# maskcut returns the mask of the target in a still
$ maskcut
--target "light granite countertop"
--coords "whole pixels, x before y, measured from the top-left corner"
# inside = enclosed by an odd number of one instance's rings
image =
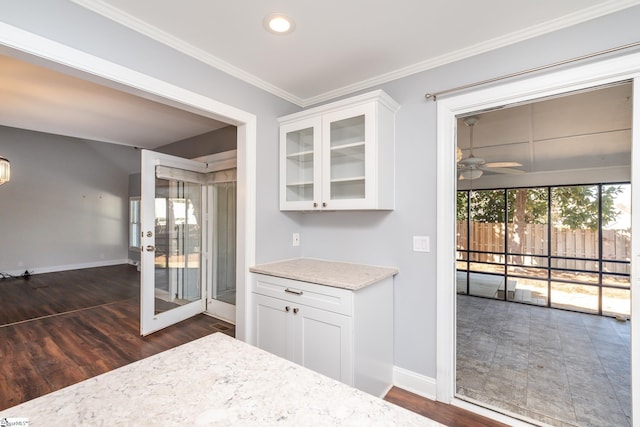
[[[29,418],[29,426],[109,426],[113,425],[160,426],[229,426],[312,425],[333,426],[338,425],[361,426],[442,426],[438,423],[404,409],[220,333],[210,335],[5,410],[0,412],[0,418]]]
[[[351,290],[357,290],[399,273],[396,268],[384,267],[306,258],[294,259],[258,265],[250,268],[251,272],[319,284]]]

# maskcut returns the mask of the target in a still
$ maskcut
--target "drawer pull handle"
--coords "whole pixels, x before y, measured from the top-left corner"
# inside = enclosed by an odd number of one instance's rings
[[[303,291],[294,290],[287,288],[285,290],[286,293],[289,293],[297,295],[303,295]]]

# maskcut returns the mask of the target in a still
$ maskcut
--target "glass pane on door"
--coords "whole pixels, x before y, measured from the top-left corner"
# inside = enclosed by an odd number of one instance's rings
[[[358,116],[332,122],[330,126],[330,180],[331,184],[330,195],[330,200],[349,199],[365,199],[365,115]]]
[[[142,150],[141,157],[141,295],[140,330],[142,335],[147,335],[206,311],[204,267],[202,263],[206,258],[207,245],[203,245],[207,222],[202,218],[207,199],[205,189],[207,167],[204,163],[150,151]]]
[[[213,269],[214,275],[213,298],[224,303],[235,305],[236,297],[236,213],[237,199],[236,182],[225,182],[213,184],[214,201],[213,250],[214,264]]]
[[[202,298],[201,274],[202,222],[202,184],[156,178],[155,205],[155,302],[154,313],[161,313]]]
[[[314,194],[314,126],[302,129],[295,130],[286,133],[286,200],[295,202],[302,201],[312,201]]]

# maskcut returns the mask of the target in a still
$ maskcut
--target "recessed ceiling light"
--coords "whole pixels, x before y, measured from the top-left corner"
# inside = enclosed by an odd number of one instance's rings
[[[264,21],[264,25],[267,30],[272,33],[281,35],[288,34],[294,31],[295,27],[295,23],[293,19],[285,14],[279,13],[274,13],[265,17]]]

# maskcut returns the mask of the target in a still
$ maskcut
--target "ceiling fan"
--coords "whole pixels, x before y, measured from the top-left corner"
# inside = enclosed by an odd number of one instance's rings
[[[457,168],[460,180],[467,179],[476,179],[482,176],[485,171],[490,172],[506,174],[522,174],[526,172],[515,168],[523,165],[517,162],[487,162],[482,158],[473,156],[473,133],[474,127],[480,119],[476,116],[465,117],[464,122],[470,129],[470,155],[466,158],[462,158],[460,149],[458,147],[458,157]]]

